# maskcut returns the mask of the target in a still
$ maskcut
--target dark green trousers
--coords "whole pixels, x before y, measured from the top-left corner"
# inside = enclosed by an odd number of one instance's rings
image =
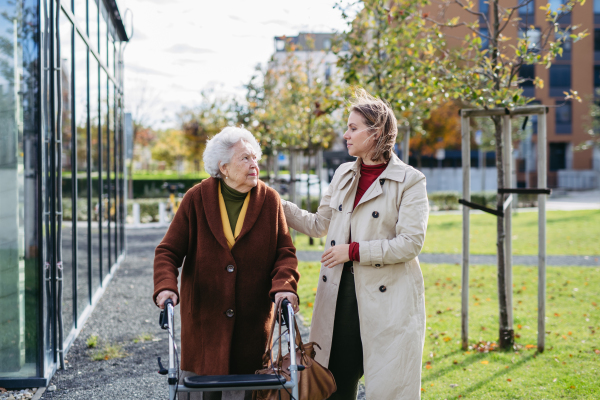
[[[356,400],[358,391],[358,384],[360,379],[364,374],[362,340],[361,342],[359,315],[354,280],[354,275],[350,272],[344,271],[340,282],[335,315],[332,345],[328,369],[333,373],[338,390],[328,399],[333,400]]]

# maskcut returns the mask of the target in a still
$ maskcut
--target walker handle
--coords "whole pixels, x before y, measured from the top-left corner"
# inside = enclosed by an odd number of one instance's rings
[[[289,311],[288,306],[291,306],[291,304],[287,299],[283,299],[282,303],[281,304],[281,312],[284,320],[285,326],[288,326],[289,328]]]
[[[164,303],[164,307],[160,314],[159,320],[159,324],[162,329],[168,329],[168,305],[171,305],[171,307],[175,307],[174,306],[172,299],[168,298]]]

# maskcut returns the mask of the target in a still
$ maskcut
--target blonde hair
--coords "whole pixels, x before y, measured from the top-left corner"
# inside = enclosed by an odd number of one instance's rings
[[[379,138],[375,142],[372,149],[371,161],[376,161],[383,157],[386,162],[390,160],[396,140],[397,134],[397,120],[389,104],[382,99],[372,96],[363,89],[360,88],[355,90],[354,95],[350,102],[349,112],[356,112],[361,114],[372,136],[379,134]]]

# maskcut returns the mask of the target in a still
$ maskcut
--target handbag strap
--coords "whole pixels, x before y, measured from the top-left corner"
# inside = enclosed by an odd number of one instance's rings
[[[272,352],[273,338],[275,331],[275,324],[277,321],[277,316],[279,316],[279,322],[281,318],[280,315],[281,304],[283,299],[280,299],[275,305],[275,315],[272,321],[269,337],[266,346],[265,352],[263,356],[263,366],[266,368],[272,360],[271,358]],[[281,340],[280,343],[279,348],[278,361],[281,353]],[[279,336],[281,336],[281,324],[279,323]]]

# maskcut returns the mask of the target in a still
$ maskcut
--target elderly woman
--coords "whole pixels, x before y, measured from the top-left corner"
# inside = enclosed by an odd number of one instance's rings
[[[156,249],[154,264],[154,301],[162,309],[167,298],[181,304],[181,368],[183,376],[202,375],[251,374],[262,367],[262,358],[273,313],[273,300],[286,297],[298,311],[297,287],[299,276],[295,251],[286,223],[279,195],[259,180],[259,169],[257,162],[261,156],[260,147],[250,132],[241,128],[227,127],[208,142],[203,157],[205,169],[211,176],[187,192],[164,238]],[[205,392],[203,398],[199,392],[189,398],[187,393],[179,398],[221,400],[221,393]],[[224,393],[223,398],[251,398],[251,392]],[[181,290],[177,290],[179,269],[181,267]]]
[[[290,227],[313,237],[327,236],[317,291],[309,340],[322,346],[315,359],[329,368],[335,377],[338,391],[329,399],[356,400],[359,379],[365,374],[366,398],[414,400],[420,397],[420,375],[425,326],[424,283],[417,257],[424,243],[428,216],[428,204],[424,174],[398,160],[393,150],[397,134],[396,119],[391,109],[384,101],[370,96],[359,90],[350,109],[348,129],[344,135],[350,155],[357,157],[356,161],[339,166],[316,213],[311,214],[288,202],[283,201],[286,218]]]

